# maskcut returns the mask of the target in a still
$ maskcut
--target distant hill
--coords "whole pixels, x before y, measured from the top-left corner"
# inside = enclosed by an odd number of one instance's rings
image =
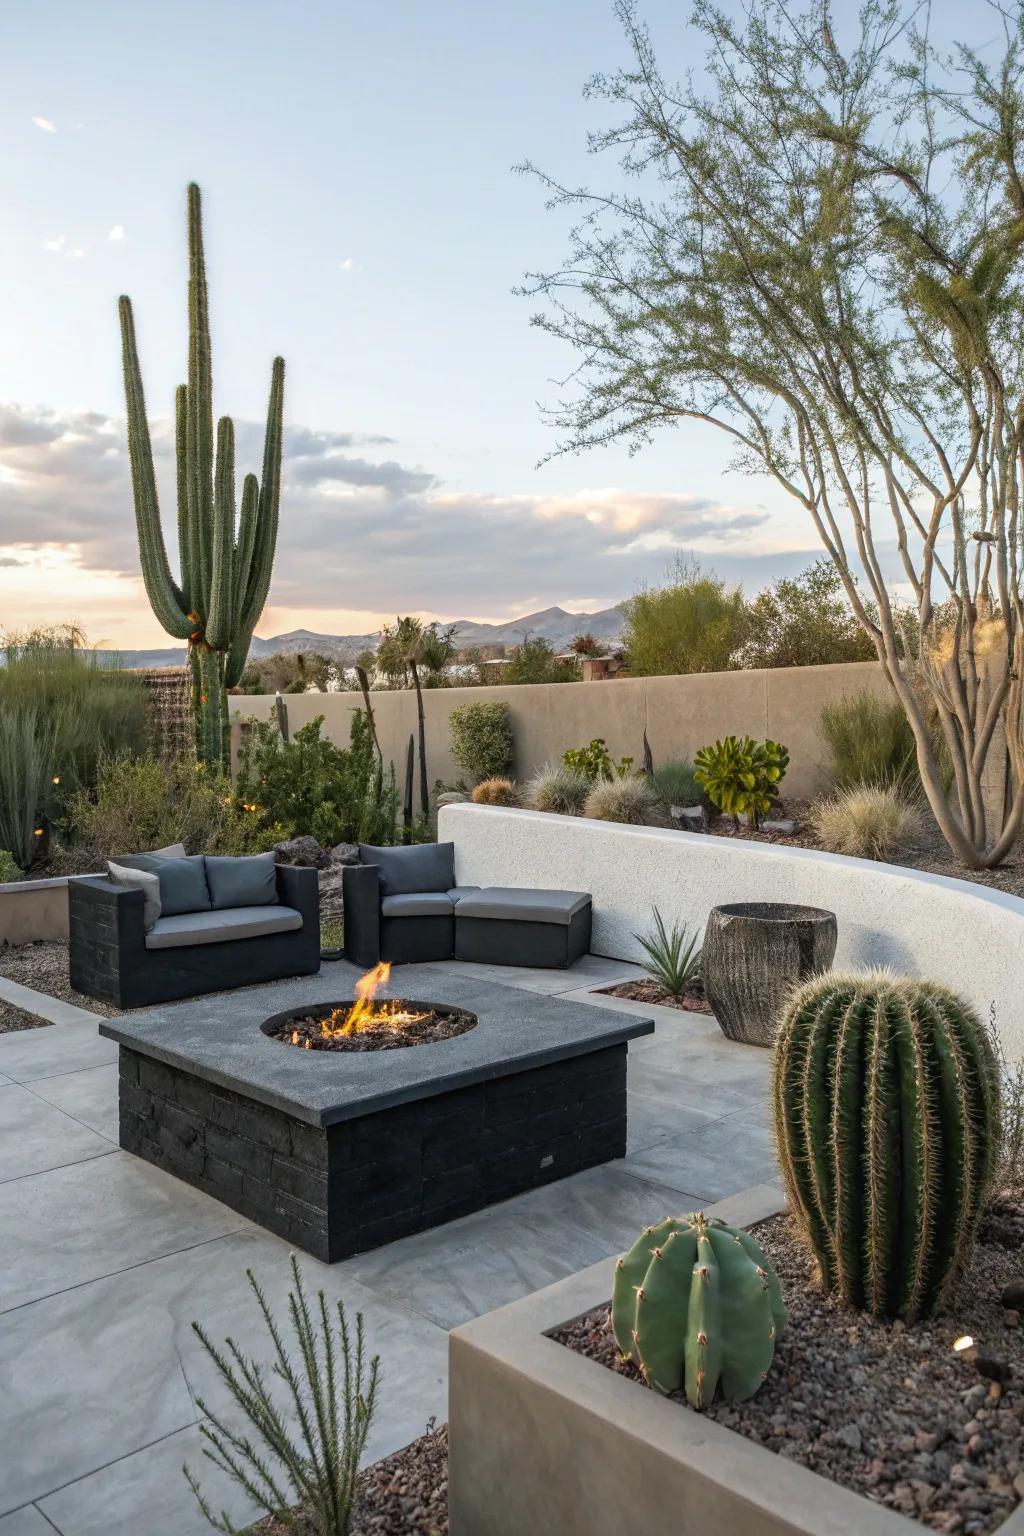
[[[576,634],[588,631],[603,645],[611,647],[619,638],[623,617],[619,605],[592,613],[571,613],[557,605],[501,624],[474,623],[470,621],[456,621],[455,640],[460,649],[477,646],[518,645],[528,636],[547,639],[556,650],[567,648]],[[249,656],[258,657],[301,651],[317,651],[349,665],[364,650],[375,647],[378,634],[330,635],[300,629],[268,638],[253,636]],[[141,650],[119,649],[118,655],[123,665],[130,668],[158,668],[185,664],[186,654],[184,646]]]

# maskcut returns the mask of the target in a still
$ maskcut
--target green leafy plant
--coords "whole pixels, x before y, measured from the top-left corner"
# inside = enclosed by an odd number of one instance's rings
[[[896,786],[865,784],[848,788],[815,804],[810,813],[811,823],[821,845],[831,851],[855,857],[884,860],[919,835],[923,827],[919,805]]]
[[[475,803],[479,804],[514,807],[520,806],[522,802],[519,787],[515,782],[505,777],[497,777],[484,780],[475,786],[471,794],[471,800]]]
[[[724,582],[692,561],[677,559],[670,569],[663,587],[643,589],[623,604],[624,624],[622,638],[631,672],[636,675],[654,675],[725,671],[732,666],[732,654],[743,638],[744,602],[740,588],[728,588]]]
[[[0,849],[0,884],[17,882],[21,877],[21,871],[17,862],[9,851],[5,849]]]
[[[836,788],[841,790],[856,786],[884,786],[914,783],[917,778],[915,738],[904,709],[898,700],[865,690],[825,705],[820,712],[820,728],[830,755],[830,775]]]
[[[245,1355],[230,1337],[218,1348],[197,1321],[192,1327],[249,1427],[244,1433],[233,1428],[206,1402],[197,1396],[204,1456],[243,1490],[249,1499],[288,1530],[324,1536],[348,1536],[356,1507],[360,1463],[374,1415],[379,1379],[379,1357],[366,1358],[363,1317],[357,1312],[353,1335],[340,1298],[332,1310],[322,1289],[313,1306],[306,1294],[298,1261],[290,1256],[294,1288],[288,1294],[288,1313],[299,1359],[295,1364],[263,1290],[250,1269],[246,1272],[274,1350],[269,1372],[282,1389],[276,1397],[263,1364]],[[225,1513],[216,1517],[194,1474],[185,1466],[185,1476],[209,1525],[228,1536],[243,1536]]]
[[[512,764],[513,736],[508,705],[500,702],[480,702],[455,707],[449,716],[451,753],[456,764],[465,771],[474,784],[486,779],[503,776]]]
[[[610,754],[604,738],[593,738],[586,747],[569,749],[563,753],[562,762],[568,768],[579,773],[592,782],[599,780],[611,781],[629,776],[633,771],[634,757],[624,756],[617,765]]]
[[[684,1387],[688,1402],[698,1411],[708,1408],[718,1392],[726,1401],[742,1401],[755,1395],[772,1363],[776,1339],[788,1320],[777,1276],[753,1236],[702,1214],[667,1219],[645,1230],[615,1266],[611,1320],[614,1336],[623,1355],[637,1366],[649,1386],[665,1395]]]
[[[698,783],[694,763],[684,759],[667,760],[652,771],[652,781],[663,802],[668,806],[694,807],[703,804],[706,799],[703,787]]]
[[[1000,1155],[1000,1078],[989,1033],[969,1006],[944,987],[876,972],[858,976],[831,974],[813,979],[796,992],[781,1018],[774,1048],[773,1093],[777,1150],[790,1204],[815,1255],[824,1290],[850,1306],[913,1323],[951,1302],[964,1271]]]
[[[774,668],[872,661],[877,659],[873,642],[854,614],[844,591],[839,573],[828,559],[816,561],[794,578],[782,578],[747,603],[743,628],[743,641],[733,660],[743,668]]]
[[[277,540],[281,479],[284,361],[278,356],[272,364],[261,482],[254,473],[245,476],[239,509],[235,495],[235,436],[232,418],[219,418],[214,449],[211,354],[200,191],[194,183],[188,186],[189,310],[188,380],[176,392],[176,437],[180,582],[172,578],[161,524],[156,479],[131,302],[125,295],[119,299],[130,460],[142,576],[154,614],[170,635],[188,641],[200,759],[212,766],[222,766],[228,750],[227,690],[240,682],[253,632],[266,601]]]
[[[584,806],[584,815],[592,819],[640,825],[646,825],[664,819],[664,811],[659,798],[649,780],[640,776],[607,781],[599,780],[592,785]]]
[[[672,997],[683,997],[699,972],[702,951],[696,933],[691,937],[686,926],[675,920],[669,932],[659,909],[654,907],[654,929],[646,933],[635,932],[633,936],[643,948],[648,958],[645,969]]]
[[[582,815],[587,799],[592,787],[592,781],[578,771],[559,764],[545,764],[529,779],[524,792],[524,801],[529,808],[551,814]]]
[[[729,736],[699,750],[695,758],[695,780],[705,791],[711,803],[721,811],[734,817],[747,816],[755,823],[772,809],[790,759],[785,747],[769,739],[760,744],[750,737]]]
[[[508,660],[508,665],[503,668],[500,682],[507,685],[542,684],[579,681],[579,675],[575,661],[562,661],[557,657],[551,644],[541,636],[527,639],[513,650]]]

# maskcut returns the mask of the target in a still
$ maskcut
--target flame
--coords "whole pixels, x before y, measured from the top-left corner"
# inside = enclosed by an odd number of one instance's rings
[[[388,982],[392,970],[389,962],[381,962],[357,981],[355,988],[356,1000],[348,1009],[336,1009],[319,1020],[321,1037],[327,1039],[352,1036],[368,1029],[384,1029],[399,1030],[426,1017],[426,1013],[409,1011],[398,999],[375,1002],[377,991]],[[297,1033],[293,1031],[293,1043],[299,1043]]]

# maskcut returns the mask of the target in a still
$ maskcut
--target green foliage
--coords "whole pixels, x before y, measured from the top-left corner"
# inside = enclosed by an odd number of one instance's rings
[[[639,825],[647,825],[662,819],[664,814],[659,797],[648,779],[638,776],[605,781],[601,779],[593,783],[584,805],[584,815],[593,819]]]
[[[0,846],[9,850],[20,869],[27,872],[39,854],[47,807],[51,804],[54,788],[52,783],[57,735],[62,728],[61,716],[47,716],[30,704],[19,703],[14,705],[0,704]]]
[[[466,772],[474,784],[484,779],[503,776],[511,764],[513,749],[513,736],[508,705],[500,702],[481,702],[458,706],[449,716],[451,753],[456,764]]]
[[[532,777],[525,788],[524,797],[526,805],[535,810],[553,814],[572,815],[582,815],[589,795],[593,786],[591,780],[576,770],[559,763],[543,765]]]
[[[668,806],[692,807],[702,804],[705,799],[703,787],[698,783],[694,763],[684,759],[668,760],[654,769],[652,779],[654,786],[662,800]]]
[[[506,777],[497,777],[483,780],[475,786],[471,794],[471,800],[478,804],[518,807],[522,803],[520,790],[517,784]]]
[[[898,784],[855,785],[817,803],[811,810],[811,821],[820,844],[830,851],[856,857],[885,860],[921,833],[922,821],[917,802],[907,797]]]
[[[578,682],[579,674],[574,661],[563,662],[558,659],[550,643],[541,636],[527,639],[512,652],[508,665],[502,668],[500,677],[490,679],[505,684],[545,684],[563,682]]]
[[[647,933],[634,932],[633,936],[641,945],[648,957],[646,972],[672,996],[678,998],[684,996],[693,980],[699,974],[702,952],[696,933],[691,937],[686,926],[675,920],[669,932],[659,909],[654,907],[654,929]]]
[[[230,1337],[218,1348],[196,1321],[191,1325],[248,1427],[242,1434],[198,1396],[205,1457],[236,1484],[267,1515],[277,1517],[285,1530],[307,1531],[316,1536],[348,1536],[356,1509],[360,1463],[375,1412],[380,1358],[366,1359],[363,1318],[358,1312],[353,1337],[341,1299],[331,1308],[322,1289],[312,1305],[306,1294],[295,1254],[290,1256],[294,1287],[288,1296],[288,1312],[299,1360],[295,1363],[263,1291],[250,1269],[246,1271],[273,1349],[270,1376],[283,1388],[278,1401],[261,1362],[246,1357]],[[187,1465],[184,1473],[210,1526],[228,1536],[243,1536],[225,1513],[217,1517]]]
[[[166,846],[181,841],[189,853],[239,855],[263,852],[288,835],[286,828],[247,810],[235,799],[229,779],[189,758],[166,762],[151,758],[123,756],[103,761],[94,790],[79,790],[68,805],[68,827],[86,867],[94,869],[108,858]]]
[[[293,652],[248,659],[238,684],[244,694],[299,694],[312,691],[325,692],[337,684],[339,677],[338,666],[331,657],[317,652]]]
[[[219,768],[226,758],[228,721],[226,691],[241,679],[253,631],[266,601],[277,540],[281,478],[284,360],[273,359],[261,481],[249,473],[243,483],[240,506],[236,506],[234,425],[230,417],[219,418],[214,448],[211,354],[200,191],[194,183],[188,186],[189,306],[188,380],[176,392],[176,453],[180,584],[171,575],[161,523],[155,472],[131,302],[123,295],[119,302],[128,426],[128,443],[142,574],[153,612],[170,635],[188,640],[200,760]]]
[[[726,1401],[742,1401],[756,1394],[773,1361],[776,1338],[788,1320],[777,1276],[751,1234],[700,1214],[668,1219],[645,1229],[631,1249],[615,1263],[611,1323],[621,1353],[638,1367],[648,1385],[664,1395],[684,1388],[687,1400],[697,1411],[708,1408],[718,1392]]]
[[[773,1092],[777,1149],[790,1203],[816,1256],[824,1289],[848,1305],[911,1323],[951,1303],[964,1270],[1000,1152],[1000,1088],[998,1068],[988,1033],[969,1006],[945,988],[880,972],[857,976],[833,974],[815,978],[795,993],[779,1024],[774,1051]]]
[[[21,871],[17,862],[11,853],[5,849],[0,849],[0,884],[16,882],[21,879]]]
[[[716,576],[680,559],[670,570],[668,582],[660,588],[642,590],[624,604],[623,643],[633,675],[651,675],[725,671],[732,666],[732,655],[743,636],[744,600],[739,587],[730,589]]]
[[[838,572],[829,560],[819,560],[794,578],[780,580],[748,603],[744,619],[743,639],[734,661],[743,668],[777,668],[876,660],[876,647],[850,607]]]
[[[838,790],[860,785],[875,786],[893,785],[916,779],[916,747],[914,735],[902,706],[896,698],[864,690],[823,706],[820,716],[821,731],[829,750],[831,778]]]
[[[566,750],[561,760],[567,768],[580,774],[592,782],[600,779],[608,781],[629,776],[633,769],[634,759],[630,756],[624,756],[618,765],[614,763],[603,738],[593,738],[586,747]]]
[[[750,737],[729,736],[699,750],[695,758],[695,778],[713,805],[726,814],[750,816],[755,822],[770,811],[778,796],[780,784],[788,766],[789,758],[785,748],[771,739],[758,743]]]
[[[342,749],[323,735],[324,716],[317,716],[284,742],[275,721],[252,721],[239,757],[235,786],[236,802],[251,807],[259,822],[284,824],[288,836],[311,835],[324,846],[360,841],[384,844],[394,842],[397,801],[393,770],[387,777],[380,774],[366,712],[357,709],[351,716],[349,748]]]

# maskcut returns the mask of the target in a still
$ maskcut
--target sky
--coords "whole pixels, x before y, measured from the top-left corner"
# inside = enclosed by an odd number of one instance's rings
[[[725,473],[730,450],[714,429],[686,423],[634,458],[621,445],[537,465],[555,443],[537,402],[552,402],[573,358],[529,323],[531,304],[512,292],[527,270],[557,266],[565,251],[566,216],[546,211],[541,187],[512,168],[526,158],[568,182],[606,180],[615,170],[587,157],[585,132],[601,123],[581,90],[588,75],[624,64],[628,51],[608,0],[524,0],[512,7],[457,0],[394,0],[386,6],[324,0],[183,0],[171,7],[106,0],[39,0],[0,7],[0,207],[0,630],[74,619],[96,644],[171,645],[149,608],[139,576],[125,446],[116,296],[132,296],[165,510],[174,519],[167,419],[186,366],[185,186],[193,178],[202,185],[213,342],[215,412],[236,418],[240,472],[258,467],[271,357],[287,359],[285,469],[277,564],[260,635],[298,628],[365,633],[396,612],[498,621],[556,603],[577,611],[606,607],[659,577],[681,551],[754,589],[819,557],[812,529],[770,480]],[[648,0],[643,7],[668,75],[699,62],[678,0]]]

